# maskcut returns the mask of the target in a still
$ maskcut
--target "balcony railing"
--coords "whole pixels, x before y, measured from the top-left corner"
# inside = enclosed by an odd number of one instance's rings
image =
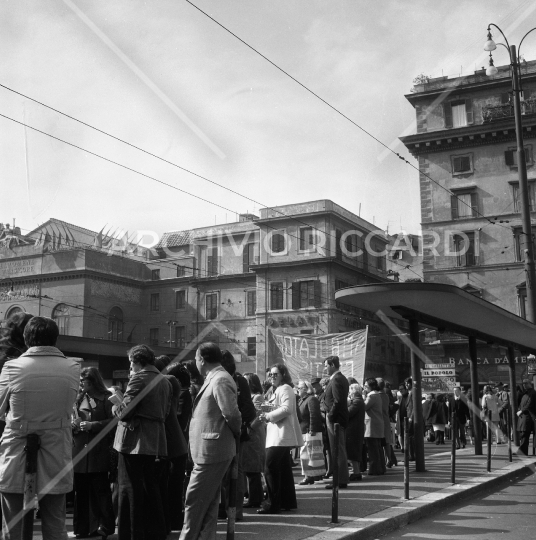
[[[504,119],[512,118],[514,115],[514,109],[512,103],[492,106],[485,106],[482,110],[483,123],[487,123]],[[523,115],[529,115],[536,114],[536,99],[529,99],[521,102],[521,111]]]

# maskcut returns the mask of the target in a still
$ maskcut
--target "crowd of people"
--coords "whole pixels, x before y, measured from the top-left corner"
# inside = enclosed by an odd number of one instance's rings
[[[146,344],[129,349],[130,376],[126,388],[107,387],[97,367],[81,368],[79,363],[64,356],[56,347],[59,331],[53,320],[20,313],[7,320],[0,332],[0,408],[2,436],[0,443],[0,495],[3,539],[19,540],[27,508],[26,445],[28,435],[34,433],[40,437],[35,482],[44,540],[66,539],[66,500],[73,494],[73,530],[77,538],[98,537],[105,539],[117,530],[119,540],[164,540],[172,530],[181,530],[180,540],[215,539],[218,518],[244,519],[243,508],[254,508],[260,514],[276,514],[298,508],[293,468],[301,465],[301,486],[322,482],[326,489],[332,489],[335,475],[341,490],[367,476],[383,475],[398,463],[395,451],[404,449],[404,421],[407,417],[410,461],[415,459],[414,403],[411,377],[394,389],[383,378],[368,378],[362,383],[341,373],[339,357],[333,355],[324,360],[324,376],[293,380],[285,363],[271,365],[263,382],[256,373],[238,374],[233,355],[210,342],[199,345],[195,359],[181,363],[156,355]],[[451,394],[426,394],[422,405],[425,438],[441,446],[456,414],[456,431],[451,433],[460,448],[472,442],[471,398],[460,386]],[[481,402],[482,419],[490,423],[497,445],[511,436],[506,418],[512,401],[507,387],[500,384],[484,386]],[[528,379],[518,391],[517,425],[521,438],[520,452],[526,454],[536,418],[536,393]]]

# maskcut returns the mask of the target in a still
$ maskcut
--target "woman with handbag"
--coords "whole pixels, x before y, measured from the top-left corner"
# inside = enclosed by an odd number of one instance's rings
[[[80,377],[80,391],[74,407],[73,416],[73,437],[74,489],[75,494],[73,524],[73,529],[77,539],[97,535],[105,538],[115,532],[115,517],[113,509],[109,477],[111,459],[110,436],[105,436],[93,446],[92,442],[103,428],[113,420],[112,404],[108,399],[112,394],[106,387],[97,368],[90,367],[82,370]],[[85,452],[86,448],[92,446],[91,451]]]
[[[265,475],[267,486],[269,504],[256,511],[260,514],[278,514],[282,509],[289,510],[297,508],[297,503],[291,461],[290,450],[295,447],[303,445],[303,439],[296,411],[296,399],[291,386],[292,381],[287,367],[283,364],[276,364],[271,366],[269,376],[272,382],[274,390],[267,405],[263,405],[268,412],[262,412],[258,418],[267,423]]]
[[[310,382],[301,380],[298,383],[299,400],[298,404],[301,415],[300,427],[304,440],[304,444],[301,449],[300,457],[304,479],[298,484],[303,485],[314,484],[315,479],[321,478],[326,472],[323,454],[322,433],[322,421],[320,407],[320,403]]]

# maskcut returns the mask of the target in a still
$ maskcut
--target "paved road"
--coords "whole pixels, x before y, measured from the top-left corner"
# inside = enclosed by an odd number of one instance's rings
[[[532,474],[519,481],[514,482],[497,491],[485,492],[476,500],[470,500],[428,518],[423,519],[382,537],[381,540],[453,540],[533,540],[536,536],[536,475]]]

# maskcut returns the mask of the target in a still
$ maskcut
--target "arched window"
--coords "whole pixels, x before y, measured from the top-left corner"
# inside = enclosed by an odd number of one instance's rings
[[[115,341],[123,341],[123,314],[122,310],[118,307],[114,307],[109,311],[108,330],[108,339]]]
[[[69,335],[69,330],[70,308],[65,304],[58,304],[54,309],[52,313],[52,318],[58,326],[60,335]]]
[[[9,308],[7,312],[6,311],[5,319],[7,319],[16,314],[25,311],[19,306],[11,306],[13,307]]]

